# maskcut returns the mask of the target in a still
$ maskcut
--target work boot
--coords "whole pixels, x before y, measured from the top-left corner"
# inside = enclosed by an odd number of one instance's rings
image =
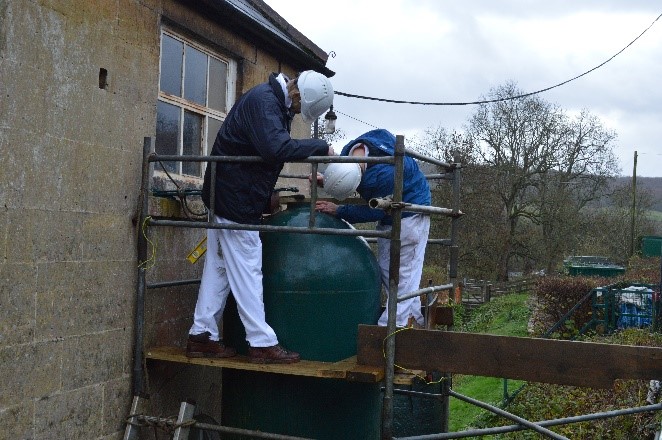
[[[278,344],[270,347],[249,347],[248,353],[250,362],[255,363],[269,364],[274,363],[282,364],[295,363],[300,360],[300,356],[298,353],[287,350]]]
[[[408,322],[406,326],[406,327],[414,329],[423,329],[424,327],[423,325],[419,324],[413,316],[411,316],[408,318]]]
[[[186,350],[186,356],[192,358],[208,357],[219,358],[226,358],[236,356],[236,350],[230,347],[226,347],[221,341],[214,341],[209,339],[211,333],[207,332],[195,335],[189,335]]]

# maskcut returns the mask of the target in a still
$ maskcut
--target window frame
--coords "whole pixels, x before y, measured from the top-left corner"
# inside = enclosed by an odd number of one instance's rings
[[[221,54],[213,49],[168,28],[161,28],[159,43],[159,60],[158,93],[157,102],[161,102],[178,107],[179,121],[177,145],[177,154],[182,156],[184,147],[184,135],[185,113],[190,112],[202,117],[201,150],[202,155],[209,155],[216,133],[209,133],[210,126],[209,119],[213,118],[222,124],[236,98],[237,70],[237,61]],[[210,66],[210,57],[227,65],[226,78],[226,86],[225,111],[214,109],[188,100],[181,96],[175,96],[161,90],[161,84],[163,48],[163,41],[164,35],[183,43],[181,82],[181,94],[185,95],[184,86],[186,79],[186,45],[206,55],[207,63],[206,68],[207,72],[206,79],[206,101],[209,102]],[[206,164],[201,164],[200,175],[183,174],[183,162],[170,162],[175,165],[175,169],[168,172],[182,176],[201,179],[204,174]],[[158,166],[154,171],[160,171]]]

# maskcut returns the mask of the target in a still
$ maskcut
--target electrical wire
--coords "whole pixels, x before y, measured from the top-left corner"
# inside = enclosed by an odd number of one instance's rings
[[[207,208],[202,212],[195,212],[188,206],[186,190],[184,190],[179,186],[177,182],[170,174],[162,162],[163,161],[158,161],[161,167],[169,179],[170,179],[177,189],[177,195],[180,200],[183,211],[187,218],[194,220],[206,219],[208,214]]]
[[[622,49],[605,61],[589,70],[572,78],[552,86],[548,87],[532,92],[524,93],[516,96],[467,102],[431,102],[411,101],[399,100],[371,97],[347,93],[335,90],[335,94],[346,97],[384,102],[400,104],[423,105],[446,106],[455,106],[474,105],[491,103],[517,99],[527,97],[533,95],[542,93],[569,83],[586,75],[600,68],[612,60],[626,50],[650,29],[662,16],[661,13],[650,25],[633,40]]]
[[[344,113],[337,110],[334,110],[338,113],[342,115],[350,118],[367,125],[377,129],[379,128],[381,128],[374,125],[359,119]]]

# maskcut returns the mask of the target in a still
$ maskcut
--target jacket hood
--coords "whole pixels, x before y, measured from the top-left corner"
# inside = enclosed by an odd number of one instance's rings
[[[396,137],[392,133],[384,129],[376,129],[365,133],[359,137],[351,141],[342,148],[341,155],[345,156],[349,154],[351,147],[358,143],[365,143],[370,146],[378,149],[389,155],[394,155]]]

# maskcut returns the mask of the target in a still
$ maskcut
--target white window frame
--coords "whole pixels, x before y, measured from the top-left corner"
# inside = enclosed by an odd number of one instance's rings
[[[185,46],[189,46],[207,55],[207,60],[211,57],[227,64],[226,83],[226,111],[230,109],[234,103],[237,77],[237,64],[236,60],[223,56],[209,48],[202,45],[169,29],[165,28],[161,30],[159,42],[159,68],[158,101],[173,105],[179,108],[180,114],[178,136],[177,154],[181,155],[183,151],[183,138],[184,132],[183,127],[185,110],[203,116],[203,132],[201,136],[201,149],[202,155],[209,155],[217,132],[209,133],[209,118],[212,117],[223,122],[227,113],[192,102],[182,97],[168,94],[161,90],[161,62],[163,34],[182,42]],[[175,174],[195,178],[201,178],[204,174],[206,164],[201,165],[201,176],[182,174],[182,162],[177,162]],[[182,73],[182,92],[186,74],[185,69]],[[159,165],[153,170],[158,173],[163,171]],[[208,91],[210,79],[208,73],[206,86]],[[207,61],[207,73],[209,71],[209,61]],[[182,59],[183,65],[185,65],[185,59]]]

